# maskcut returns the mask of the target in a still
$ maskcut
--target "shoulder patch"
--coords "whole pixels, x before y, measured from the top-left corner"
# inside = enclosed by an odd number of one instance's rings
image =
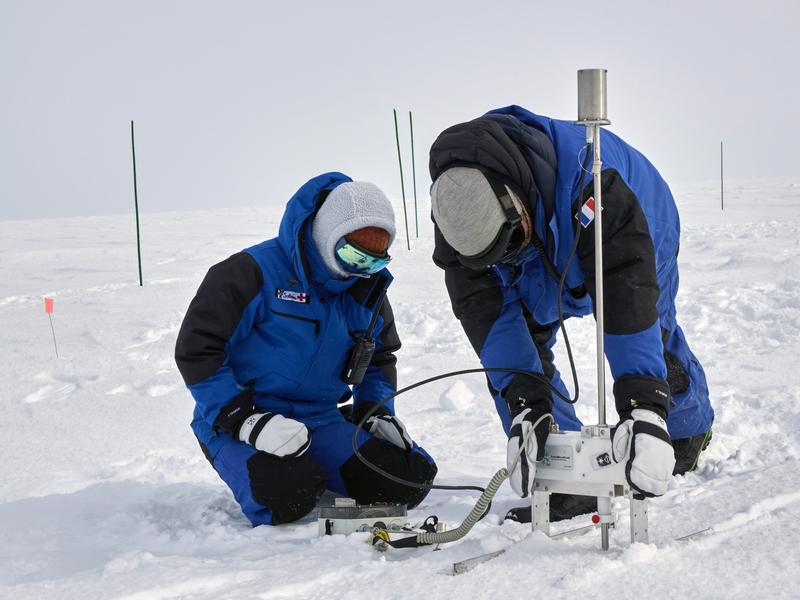
[[[288,301],[307,304],[310,303],[310,296],[305,292],[292,291],[288,290],[276,289],[275,297],[278,299]]]
[[[595,199],[591,195],[586,202],[582,206],[579,212],[574,217],[579,220],[582,227],[586,228],[593,222],[595,215]]]

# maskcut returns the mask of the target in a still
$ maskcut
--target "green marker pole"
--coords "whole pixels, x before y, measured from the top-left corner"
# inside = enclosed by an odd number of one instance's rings
[[[410,238],[408,228],[408,223],[404,182],[402,163],[399,140],[399,134],[396,109],[393,109],[394,119],[394,125],[395,129],[398,158],[400,171],[401,185],[403,204],[407,245],[408,250],[410,250]]]
[[[135,145],[134,136],[134,122],[132,119],[131,124],[131,143],[132,149],[133,171],[134,194],[135,204],[136,228],[138,266],[140,288],[143,285],[141,254],[140,235],[140,229],[138,203],[137,174],[136,171]]]
[[[411,143],[412,165],[413,188],[414,196],[415,225],[416,231],[416,238],[419,238],[418,209],[417,206],[417,191],[415,169],[415,156],[414,147],[413,124],[412,112],[410,110],[409,113],[410,137]]]
[[[721,210],[724,210],[724,189],[723,166],[723,143],[721,140],[720,145],[720,184]]]

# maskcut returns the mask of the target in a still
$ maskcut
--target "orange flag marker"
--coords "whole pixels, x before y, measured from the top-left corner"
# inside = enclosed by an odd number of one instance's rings
[[[54,345],[56,357],[58,358],[58,354],[56,338],[54,330],[52,318],[52,314],[54,311],[54,299],[49,297],[44,297],[44,305],[45,311],[48,316],[50,323],[53,336]]]

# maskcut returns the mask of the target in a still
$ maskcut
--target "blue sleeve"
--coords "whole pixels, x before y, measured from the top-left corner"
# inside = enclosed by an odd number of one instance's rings
[[[222,408],[241,393],[245,388],[246,382],[238,382],[232,369],[228,363],[228,349],[236,344],[249,334],[258,318],[263,318],[263,299],[260,294],[253,299],[243,312],[238,325],[225,346],[223,351],[225,356],[222,365],[209,377],[200,382],[188,386],[204,420],[213,426],[217,419]]]
[[[516,289],[503,288],[503,304],[501,312],[490,328],[480,352],[480,359],[484,368],[508,368],[532,371],[543,374],[543,369],[539,355],[531,336],[524,317],[520,298]],[[488,377],[492,387],[501,393],[510,383],[515,374],[501,372],[489,372]]]
[[[656,377],[665,379],[667,375],[662,349],[661,332],[659,323],[657,320],[653,325],[639,332],[617,335],[604,333],[604,347],[613,378],[617,380],[624,375],[640,375]]]
[[[264,318],[264,303],[261,291],[264,279],[260,267],[248,253],[241,252],[211,268],[199,288],[187,311],[177,338],[175,354],[176,362],[187,386],[195,400],[202,418],[212,426],[218,425],[217,420],[223,407],[239,396],[246,382],[238,382],[229,363],[228,350],[247,336],[257,321]]]

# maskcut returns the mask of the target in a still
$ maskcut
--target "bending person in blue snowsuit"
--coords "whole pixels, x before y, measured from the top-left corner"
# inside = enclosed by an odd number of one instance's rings
[[[394,214],[390,203],[379,187],[333,172],[311,179],[289,200],[277,237],[241,251],[210,269],[190,305],[178,336],[175,357],[180,371],[196,402],[192,427],[204,453],[253,525],[289,523],[310,512],[326,488],[364,503],[395,502],[416,506],[428,491],[397,484],[367,468],[353,453],[352,442],[355,426],[377,402],[396,391],[396,351],[401,347],[386,290],[393,278],[385,268],[390,259],[387,251],[395,235]],[[370,418],[358,438],[359,451],[365,458],[397,477],[417,483],[432,483],[438,469],[429,455],[412,440],[390,401]],[[349,368],[355,344],[364,337],[374,339],[374,352],[360,370]],[[339,408],[352,397],[352,413]]]
[[[584,177],[581,164],[588,151],[584,126],[539,116],[517,106],[508,106],[443,131],[430,150],[432,216],[436,227],[435,263],[445,270],[445,280],[454,312],[484,366],[522,369],[540,373],[565,396],[570,397],[554,364],[552,350],[559,327],[557,300],[559,283],[579,230],[576,254],[566,273],[561,299],[564,318],[592,314],[594,306],[594,205],[591,173]],[[675,299],[678,288],[679,217],[671,192],[653,165],[645,157],[614,134],[602,130],[602,153],[605,353],[614,379],[613,391],[620,420],[613,441],[615,460],[628,462],[628,479],[634,491],[645,497],[665,493],[670,476],[695,469],[699,455],[710,440],[713,417],[705,375],[676,321]],[[554,394],[545,382],[530,376],[493,372],[488,374],[489,387],[508,438],[509,461],[515,456],[523,437],[541,415],[551,412],[562,430],[580,429],[573,406]],[[535,430],[511,479],[512,488],[523,497],[527,495],[537,459],[541,459],[549,425],[545,419]],[[592,509],[577,499],[566,499],[562,518]]]

